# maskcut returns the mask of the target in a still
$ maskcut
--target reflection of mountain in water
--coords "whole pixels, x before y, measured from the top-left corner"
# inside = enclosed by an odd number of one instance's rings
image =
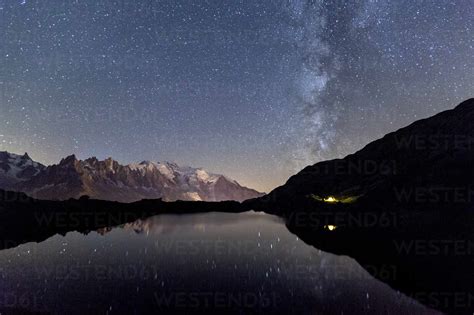
[[[250,211],[244,216],[239,215],[239,213],[232,214],[228,213],[223,217],[219,212],[213,213],[197,213],[183,221],[179,216],[173,215],[161,215],[137,220],[131,223],[127,223],[120,227],[140,234],[144,233],[149,234],[164,234],[174,232],[177,228],[181,229],[185,228],[191,230],[199,230],[204,231],[208,228],[218,226],[239,226],[243,224],[253,223],[262,220],[266,222],[271,220],[275,222],[282,222],[281,218],[274,216],[264,215],[261,213]],[[225,212],[226,208],[222,208],[221,212]]]
[[[161,215],[139,220],[151,229],[138,234],[124,226],[116,227],[103,236],[94,232],[84,235],[73,232],[63,237],[57,236],[39,244],[29,244],[0,253],[0,264],[7,272],[2,279],[2,290],[23,296],[38,290],[43,293],[38,297],[39,309],[58,314],[91,314],[106,313],[109,304],[121,314],[248,314],[378,314],[382,313],[432,315],[436,313],[394,290],[371,276],[351,258],[334,255],[312,248],[290,233],[280,219],[269,215],[247,212],[243,213],[215,213],[180,215]],[[158,303],[153,297],[173,297],[176,292],[182,292],[178,295],[180,303]],[[220,300],[214,303],[213,296],[217,296]],[[79,299],[88,303],[77,303]]]
[[[363,231],[352,231],[336,228],[332,231],[323,228],[299,225],[288,222],[288,229],[308,244],[324,251],[352,257],[372,275],[396,289],[430,307],[451,314],[472,314],[474,310],[474,293],[472,286],[474,279],[474,273],[472,267],[474,263],[474,233],[472,227],[459,229],[455,227],[440,233],[434,233],[434,229],[421,230],[417,233],[396,234],[392,233],[375,233],[371,230]],[[474,222],[474,214],[465,219]]]
[[[2,219],[0,223],[0,249],[12,248],[27,242],[44,240],[56,234],[63,234],[73,230],[85,233],[98,230],[105,235],[111,227],[121,225],[154,215],[170,213],[177,214],[184,214],[202,212],[215,212],[224,209],[228,212],[243,212],[242,207],[240,203],[232,201],[218,202],[211,203],[184,201],[169,203],[159,200],[144,200],[128,204],[84,198],[77,200],[71,199],[67,201],[47,201],[33,199],[22,193],[0,191],[0,214]]]
[[[401,235],[390,228],[385,230],[378,228],[357,229],[337,226],[331,231],[327,225],[320,226],[316,220],[297,221],[291,216],[286,216],[287,228],[307,243],[327,252],[352,256],[372,275],[404,293],[417,299],[428,306],[454,314],[465,314],[467,310],[472,312],[471,304],[472,296],[470,292],[474,274],[471,269],[473,264],[472,247],[464,250],[447,245],[447,253],[433,252],[432,248],[420,250],[421,243],[436,240],[441,244],[447,240],[468,240],[472,238],[467,229],[458,229],[459,234],[443,233],[434,234],[432,229],[421,230],[417,233],[412,232]],[[110,221],[116,226],[121,226],[134,232],[166,235],[174,232],[173,226],[175,218],[163,215],[147,219],[146,216],[165,211],[171,213],[178,212],[178,208],[166,208],[175,204],[168,204],[157,201],[137,203],[134,208],[119,209],[123,205],[91,200],[69,201],[68,206],[60,209],[77,214],[60,225],[34,225],[35,215],[44,212],[46,205],[41,202],[31,201],[16,210],[25,212],[30,211],[29,215],[23,215],[24,220],[2,221],[2,235],[8,235],[2,244],[4,248],[13,247],[25,242],[42,241],[58,233],[62,234],[76,230],[86,234],[90,231],[100,230],[104,235],[113,229],[107,225]],[[221,203],[211,204],[190,202],[178,204],[182,213],[195,213],[199,211],[221,211],[237,212],[241,210],[237,203]],[[214,222],[202,222],[198,219],[189,223],[189,230],[206,228]],[[464,308],[456,307],[456,303],[465,303]],[[230,218],[238,222],[238,214]],[[259,215],[255,214],[251,220],[258,220]],[[413,241],[418,241],[418,245],[410,245]],[[111,210],[117,206],[118,212]],[[94,209],[89,212],[83,209]],[[57,214],[65,214],[58,210]],[[97,217],[97,213],[104,214]],[[462,298],[464,302],[456,300]]]

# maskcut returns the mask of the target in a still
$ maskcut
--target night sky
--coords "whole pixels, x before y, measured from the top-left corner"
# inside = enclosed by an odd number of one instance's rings
[[[307,0],[263,1],[181,0],[0,0],[0,149],[18,153],[28,152],[32,158],[46,164],[56,163],[64,156],[75,153],[79,158],[111,156],[123,164],[144,160],[173,161],[225,174],[248,186],[266,191],[284,183],[289,176],[305,166],[324,159],[340,157],[357,150],[369,142],[416,120],[449,108],[474,95],[474,2],[470,0],[402,0],[327,1]]]

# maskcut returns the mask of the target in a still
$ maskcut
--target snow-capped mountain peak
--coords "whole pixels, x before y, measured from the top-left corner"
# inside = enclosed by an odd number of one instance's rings
[[[38,174],[41,170],[45,168],[43,165],[32,160],[26,152],[24,155],[19,155],[3,151],[0,154],[0,188],[10,189],[14,185],[20,182],[25,181]]]
[[[209,201],[235,200],[241,201],[263,195],[254,190],[241,186],[237,182],[222,175],[211,173],[201,168],[182,166],[172,162],[164,162],[144,161],[123,166],[111,158],[101,161],[94,157],[79,161],[75,155],[71,155],[61,160],[59,164],[46,167],[33,161],[27,156],[7,155],[3,152],[0,156],[1,161],[8,161],[8,167],[3,166],[4,171],[0,175],[0,184],[3,180],[9,188],[27,193],[38,199],[60,199],[78,198],[83,195],[87,195],[93,198],[125,202],[131,202],[143,199],[154,199],[161,198],[166,201],[182,200]],[[20,166],[32,168],[27,175],[15,181],[5,180],[12,174],[21,174]]]

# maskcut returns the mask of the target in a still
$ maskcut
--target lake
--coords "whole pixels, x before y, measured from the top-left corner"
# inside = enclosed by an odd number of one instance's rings
[[[90,232],[85,235],[77,232],[54,236],[39,244],[29,243],[0,252],[0,307],[7,310],[26,310],[57,314],[134,314],[199,313],[246,314],[250,313],[281,314],[438,314],[419,303],[375,279],[353,259],[324,252],[306,244],[288,230],[282,220],[274,216],[252,212],[238,214],[218,213],[179,215],[160,215],[120,226]],[[387,276],[392,271],[387,267]]]

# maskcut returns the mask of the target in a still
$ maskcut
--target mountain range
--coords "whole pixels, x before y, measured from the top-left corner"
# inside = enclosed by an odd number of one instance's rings
[[[93,157],[82,161],[73,155],[65,158],[57,165],[46,166],[32,160],[27,154],[17,155],[0,151],[0,189],[24,192],[38,199],[61,200],[80,197],[84,195],[99,199],[124,202],[161,198],[165,201],[185,200],[202,201],[246,201],[245,207],[272,212],[280,212],[290,208],[319,206],[326,200],[338,203],[369,202],[380,201],[386,208],[390,202],[394,206],[423,204],[424,200],[459,204],[473,201],[474,155],[474,99],[469,99],[452,109],[418,121],[369,144],[361,150],[342,159],[324,161],[307,167],[289,179],[287,183],[266,195],[245,187],[223,175],[212,174],[200,168],[182,167],[174,163],[144,161],[140,163],[122,165],[110,158],[103,161]]]
[[[161,200],[143,200],[131,203],[121,203],[84,198],[61,201],[36,200],[20,192],[5,192],[0,186],[0,237],[0,249],[12,248],[28,242],[45,240],[56,234],[64,234],[71,231],[106,233],[113,226],[124,226],[139,233],[153,232],[153,222],[145,219],[155,215],[167,213],[178,214],[205,212],[227,212],[238,213],[251,210],[264,211],[282,217],[288,229],[301,240],[312,245],[319,250],[352,257],[373,276],[426,305],[449,314],[473,314],[474,306],[466,302],[472,291],[474,254],[471,241],[474,237],[474,99],[470,99],[452,109],[414,123],[369,144],[359,151],[344,158],[321,162],[307,167],[267,195],[244,201],[206,202],[165,202]],[[0,175],[2,185],[10,185],[11,190],[30,191],[33,197],[64,199],[86,194],[97,198],[114,200],[131,196],[137,200],[157,192],[164,199],[175,200],[184,196],[192,200],[195,192],[202,199],[217,199],[216,188],[241,186],[221,175],[212,175],[200,169],[178,167],[174,164],[145,162],[123,166],[112,160],[99,161],[93,158],[81,162],[73,156],[63,159],[60,164],[47,167],[33,161],[27,156],[4,153],[0,153]],[[214,194],[205,195],[210,186],[214,186]],[[242,194],[226,198],[243,200]],[[228,184],[216,185],[221,181]]]
[[[0,152],[0,189],[24,192],[38,199],[57,200],[63,200],[84,196],[104,200],[124,202],[132,202],[144,199],[156,199],[160,198],[166,201],[184,200],[189,201],[223,201],[228,200],[243,201],[247,199],[259,197],[263,195],[255,190],[241,186],[238,182],[222,175],[210,173],[200,168],[184,167],[168,162],[155,162],[147,161],[126,165],[122,165],[111,158],[101,161],[94,157],[84,160],[79,160],[73,155],[63,158],[58,165],[45,166],[32,160],[26,153],[22,156],[6,152]]]
[[[35,162],[29,157],[27,153],[23,155],[18,155],[6,152],[0,152],[0,188],[14,188],[16,184],[30,179],[45,169],[45,166],[39,163]]]

